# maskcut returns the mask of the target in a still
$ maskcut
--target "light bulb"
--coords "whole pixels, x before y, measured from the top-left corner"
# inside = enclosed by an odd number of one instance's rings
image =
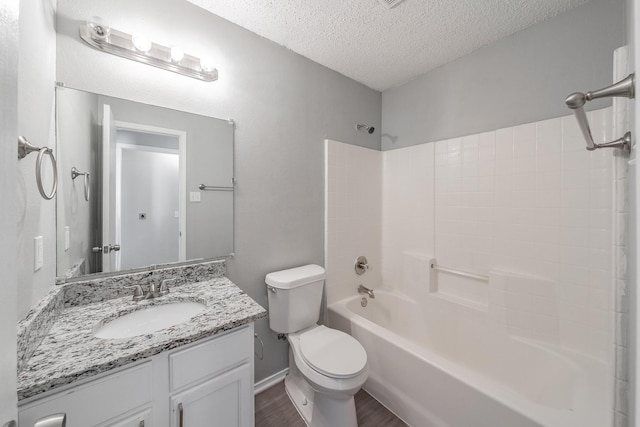
[[[211,72],[215,69],[212,59],[208,57],[204,57],[200,59],[200,66],[203,71],[207,72]]]
[[[132,41],[135,48],[140,51],[145,53],[149,51],[152,47],[152,43],[146,35],[142,34],[134,34],[132,37]]]
[[[179,46],[173,46],[171,49],[171,53],[170,53],[172,61],[178,63],[184,58],[184,50]]]

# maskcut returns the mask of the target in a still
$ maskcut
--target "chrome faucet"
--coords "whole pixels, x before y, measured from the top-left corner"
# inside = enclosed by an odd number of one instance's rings
[[[148,290],[144,297],[146,298],[144,299],[152,299],[159,295],[158,291],[157,291],[155,283],[151,282],[149,285]]]
[[[175,277],[170,279],[164,279],[158,288],[155,283],[151,282],[150,281],[148,289],[146,293],[143,291],[142,286],[138,284],[131,286],[126,287],[134,289],[133,301],[137,302],[146,299],[151,299],[168,294],[170,290],[168,284],[175,281]]]
[[[374,291],[371,289],[366,287],[361,284],[360,284],[358,288],[358,293],[362,294],[366,294],[372,299],[376,298],[375,297]]]

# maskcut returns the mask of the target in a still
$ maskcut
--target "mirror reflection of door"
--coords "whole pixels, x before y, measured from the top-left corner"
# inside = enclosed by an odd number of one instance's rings
[[[114,158],[117,130],[110,105],[104,104],[102,112],[102,175],[101,179],[102,193],[102,207],[101,226],[102,234],[100,244],[95,250],[99,248],[98,258],[101,258],[101,267],[98,271],[109,272],[116,271],[115,263],[115,259],[110,248],[115,244],[115,237],[112,233],[113,228],[112,223],[115,216],[112,210],[111,192],[112,182],[112,165]]]
[[[117,134],[116,153],[116,240],[121,244],[121,250],[116,253],[116,270],[139,268],[153,264],[177,262],[179,258],[179,164],[178,139],[173,136],[119,130]]]
[[[184,167],[181,174],[181,154],[185,148],[186,134],[180,131],[117,121],[110,112],[109,106],[104,104],[103,129],[103,162],[102,257],[103,271],[117,271],[138,268],[150,265],[184,261],[186,237],[181,219],[184,215],[185,204],[180,202],[184,193]]]

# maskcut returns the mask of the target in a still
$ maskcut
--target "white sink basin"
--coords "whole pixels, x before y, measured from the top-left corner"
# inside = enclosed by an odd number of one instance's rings
[[[108,339],[127,338],[150,333],[182,323],[190,319],[202,311],[205,307],[204,305],[196,302],[177,302],[160,305],[151,306],[147,308],[135,311],[119,317],[105,324],[97,330],[94,336],[99,338]]]

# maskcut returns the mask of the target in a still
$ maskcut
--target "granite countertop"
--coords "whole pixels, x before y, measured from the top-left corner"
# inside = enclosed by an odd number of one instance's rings
[[[44,392],[154,355],[251,322],[267,315],[265,309],[258,304],[224,276],[218,276],[201,282],[186,284],[171,289],[169,294],[153,299],[136,302],[129,296],[75,306],[68,306],[60,311],[50,329],[18,374],[18,399],[22,400]],[[95,330],[104,322],[124,314],[153,305],[165,304],[178,301],[195,301],[205,305],[205,309],[188,321],[153,333],[123,339],[102,339],[94,337]]]

